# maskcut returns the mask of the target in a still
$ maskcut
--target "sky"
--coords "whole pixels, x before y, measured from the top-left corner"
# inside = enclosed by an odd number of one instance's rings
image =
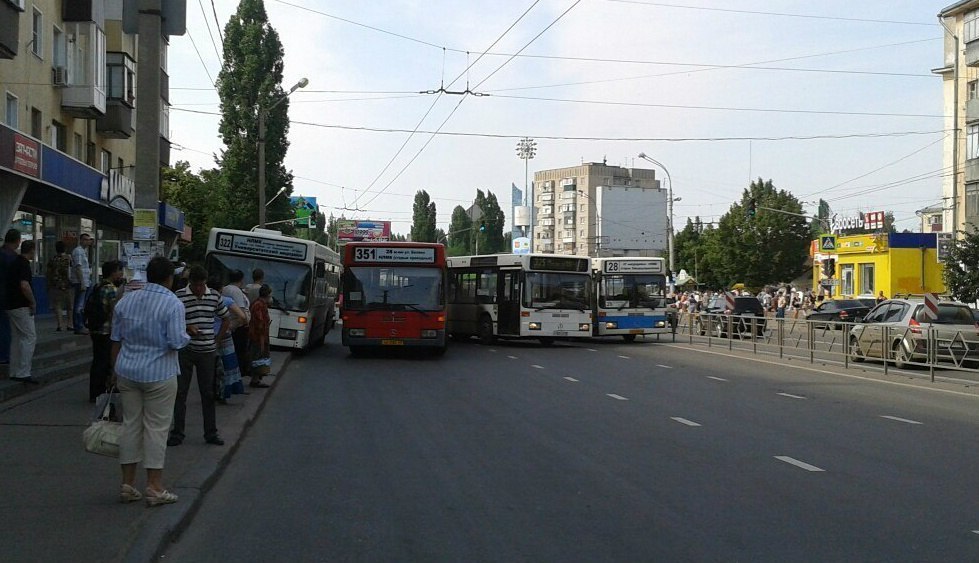
[[[425,189],[436,203],[440,228],[447,229],[453,207],[472,203],[476,189],[493,191],[509,216],[510,185],[525,186],[525,169],[515,150],[520,136],[536,138],[537,154],[529,163],[530,172],[605,160],[610,164],[663,171],[636,157],[643,152],[668,167],[675,199],[674,221],[678,231],[690,216],[717,222],[753,179],[764,178],[799,198],[811,214],[822,197],[840,217],[878,210],[894,212],[899,229],[919,230],[918,209],[942,203],[942,142],[945,137],[941,79],[930,71],[942,65],[943,31],[935,15],[948,3],[913,1],[664,0],[385,0],[377,3],[330,0],[264,0],[270,23],[284,44],[284,90],[306,76],[310,83],[290,96],[290,148],[284,164],[294,175],[294,195],[315,196],[327,215],[391,221],[394,233],[409,232],[414,193]],[[171,38],[168,63],[170,79],[172,161],[188,161],[194,170],[216,167],[214,155],[220,151],[218,95],[213,86],[221,66],[219,34],[237,8],[238,0],[187,0],[187,35]],[[419,94],[441,88],[474,94]]]

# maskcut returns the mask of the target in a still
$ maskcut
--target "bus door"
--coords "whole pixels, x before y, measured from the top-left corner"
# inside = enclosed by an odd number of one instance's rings
[[[505,335],[520,335],[520,304],[521,294],[519,280],[520,270],[513,270],[501,270],[498,277],[499,290],[498,317],[498,333]]]

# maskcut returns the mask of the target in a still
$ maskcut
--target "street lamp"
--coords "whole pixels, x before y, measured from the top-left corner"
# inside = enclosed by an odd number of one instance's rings
[[[285,192],[287,188],[286,186],[283,186],[265,205],[266,208],[277,198]]]
[[[672,182],[670,174],[667,168],[660,162],[648,156],[644,153],[640,153],[638,157],[662,168],[666,174],[668,185],[668,211],[668,243],[669,265],[671,280],[672,285],[675,278],[674,238],[673,217],[673,204],[674,200],[672,190]]]
[[[305,77],[301,79],[286,93],[273,102],[268,108],[259,107],[258,112],[258,135],[259,139],[258,156],[258,195],[259,217],[259,227],[263,229],[266,225],[266,203],[265,186],[266,182],[265,157],[266,133],[266,122],[268,113],[283,101],[297,89],[306,87],[309,82]]]
[[[537,144],[532,138],[524,137],[518,141],[516,149],[518,158],[525,160],[525,181],[524,200],[522,204],[526,205],[529,194],[529,179],[528,166],[529,160],[535,157]]]

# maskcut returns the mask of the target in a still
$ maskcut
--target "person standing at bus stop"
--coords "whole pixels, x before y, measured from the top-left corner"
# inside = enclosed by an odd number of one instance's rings
[[[83,309],[91,283],[91,269],[89,259],[89,249],[93,242],[91,235],[84,233],[80,236],[79,243],[72,252],[71,259],[70,281],[74,294],[73,312],[74,330],[75,334],[89,334],[84,326]]]
[[[271,287],[264,283],[259,289],[258,298],[251,305],[251,316],[248,333],[252,355],[250,371],[251,376],[250,387],[257,388],[268,388],[269,384],[262,382],[262,378],[270,372],[271,361],[270,356],[270,340],[269,328],[271,321],[268,305],[271,300]]]

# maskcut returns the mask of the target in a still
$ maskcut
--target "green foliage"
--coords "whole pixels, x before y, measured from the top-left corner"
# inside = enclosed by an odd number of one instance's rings
[[[224,176],[226,189],[213,195],[220,201],[219,225],[231,228],[248,229],[258,223],[257,153],[259,144],[258,127],[259,108],[270,108],[266,122],[266,201],[270,199],[284,187],[287,191],[268,206],[266,216],[269,223],[290,218],[289,196],[292,190],[292,174],[282,165],[289,145],[287,138],[289,128],[288,115],[289,102],[281,86],[283,70],[283,48],[277,33],[269,24],[263,0],[240,0],[237,12],[226,25],[223,45],[224,61],[217,82],[222,114],[219,131],[225,147],[218,159]]]
[[[185,161],[177,161],[173,168],[164,168],[161,173],[161,199],[166,202],[184,211],[186,224],[193,230],[192,243],[181,250],[182,257],[189,262],[203,261],[209,232],[212,227],[218,226],[215,219],[220,204],[212,194],[224,191],[223,178],[217,170],[209,170],[196,174],[190,171],[189,163]]]
[[[472,244],[473,236],[471,231],[473,223],[465,208],[458,204],[453,210],[447,236],[448,244],[447,253],[451,256],[467,256],[472,254]]]
[[[979,231],[971,230],[967,231],[959,231],[960,238],[954,240],[950,246],[943,272],[943,279],[947,291],[958,300],[968,303],[973,303],[979,299]]]
[[[475,205],[480,211],[478,224],[473,225],[474,236],[478,242],[475,246],[480,254],[491,254],[499,252],[510,251],[505,245],[503,233],[505,215],[499,205],[496,195],[489,191],[484,194],[481,190],[477,190]],[[479,227],[485,225],[485,230],[480,231]]]
[[[818,239],[819,235],[830,232],[830,224],[832,217],[832,211],[828,203],[824,200],[820,198],[818,205],[817,213],[810,222],[810,238],[813,240]]]
[[[416,192],[413,207],[413,221],[410,232],[412,241],[419,242],[436,242],[436,223],[437,219],[436,204],[432,202],[428,193],[424,190],[420,190]]]

